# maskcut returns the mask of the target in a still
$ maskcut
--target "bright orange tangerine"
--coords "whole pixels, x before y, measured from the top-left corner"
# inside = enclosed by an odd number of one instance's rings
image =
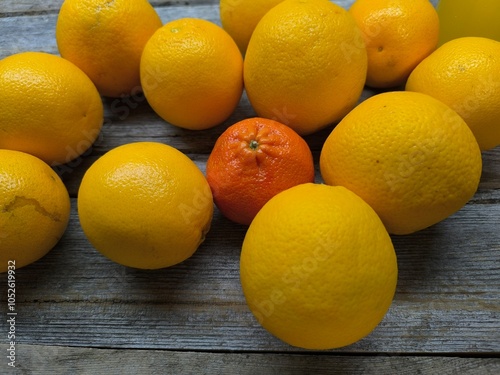
[[[238,223],[248,225],[266,202],[276,194],[291,187],[302,183],[313,182],[315,173],[312,154],[306,141],[292,129],[281,123],[273,120],[256,117],[243,120],[229,127],[217,140],[207,162],[206,171],[207,179],[212,190],[215,203],[222,213],[229,219]]]

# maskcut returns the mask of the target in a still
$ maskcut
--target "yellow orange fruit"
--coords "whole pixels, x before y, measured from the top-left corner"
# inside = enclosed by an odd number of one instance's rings
[[[215,203],[223,214],[230,219],[241,224],[249,225],[257,213],[268,200],[279,192],[296,185],[308,182],[313,182],[315,173],[312,154],[305,140],[289,127],[273,120],[261,118],[248,118],[234,124],[225,130],[218,138],[208,159],[206,167],[206,175],[213,194]]]
[[[194,18],[183,18],[167,23],[154,34],[148,42],[144,50],[141,61],[141,80],[145,95],[149,103],[158,115],[168,122],[179,127],[195,130],[206,129],[220,124],[230,116],[238,104],[243,90],[243,59],[237,46],[229,34],[216,24],[205,20]]]
[[[60,8],[56,28],[56,38],[59,51],[61,56],[69,60],[82,69],[93,81],[102,95],[113,97],[140,93],[140,79],[139,68],[141,56],[144,46],[154,32],[162,26],[162,22],[155,10],[147,0],[65,0]]]
[[[155,269],[172,266],[189,258],[203,241],[210,227],[213,211],[213,201],[209,185],[201,171],[188,157],[173,147],[155,142],[138,142],[119,146],[103,155],[88,169],[83,178],[78,193],[78,212],[81,226],[90,243],[103,255],[120,264],[131,267],[145,269]]]
[[[249,99],[258,116],[276,120],[289,126],[301,135],[313,133],[339,120],[355,106],[364,87],[367,68],[367,59],[366,50],[358,28],[352,16],[345,10],[327,0],[285,0],[274,7],[265,14],[254,30],[246,52],[244,66],[244,76],[245,88]]]
[[[6,272],[11,264],[16,269],[29,265],[47,254],[58,242],[64,233],[68,224],[70,211],[70,199],[65,186],[59,177],[48,165],[38,158],[26,153],[17,151],[0,149],[0,272]]]
[[[365,337],[380,323],[390,306],[395,292],[397,281],[397,260],[390,237],[376,213],[359,197],[343,187],[334,187],[321,184],[302,184],[279,193],[266,203],[249,227],[243,242],[240,263],[240,275],[242,287],[248,306],[263,327],[278,338],[293,346],[310,349],[331,349],[349,345]]]
[[[440,31],[439,46],[450,40],[457,38],[469,36],[484,37],[500,41],[500,28],[498,25],[498,16],[500,13],[500,3],[496,0],[483,0],[479,2],[476,0],[439,0],[437,6],[437,10],[440,20]]]
[[[255,27],[265,13],[283,0],[221,0],[219,5],[220,17],[223,28],[230,34],[237,44],[242,54],[245,54],[248,43]]]
[[[92,82],[82,71],[69,61],[51,54],[39,52],[25,52],[9,56],[0,61],[0,148],[22,151],[33,155],[52,165],[67,163],[86,152],[97,138],[100,133],[103,121],[103,104],[98,92]]]
[[[481,153],[473,134],[460,116],[445,104],[425,94],[410,92],[388,92],[371,97],[359,105],[336,126],[323,145],[320,157],[320,168],[323,179],[327,184],[345,186],[370,204],[379,215],[391,234],[408,234],[428,227],[446,218],[463,207],[474,194],[478,186],[482,169]]]
[[[490,39],[478,37],[463,37],[445,43],[418,65],[411,74],[406,85],[406,90],[424,93],[434,97],[445,103],[455,110],[466,122],[474,134],[482,150],[488,150],[500,144],[500,42]]]
[[[432,52],[437,46],[439,34],[439,18],[435,8],[429,0],[356,0],[349,9],[362,31],[368,54],[368,62],[367,85],[378,88],[394,87],[403,84],[415,66]]]

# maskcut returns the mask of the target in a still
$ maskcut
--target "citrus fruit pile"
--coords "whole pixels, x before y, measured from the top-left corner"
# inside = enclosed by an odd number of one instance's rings
[[[352,344],[369,334],[383,319],[395,295],[398,274],[396,254],[390,236],[410,234],[436,224],[461,209],[476,192],[482,174],[482,152],[500,145],[500,42],[481,37],[461,37],[438,46],[439,18],[429,0],[356,0],[348,10],[328,0],[220,1],[220,25],[200,18],[180,18],[164,24],[147,0],[65,0],[60,8],[55,33],[60,56],[34,51],[12,55],[0,60],[0,273],[11,259],[19,268],[34,262],[53,248],[68,226],[70,206],[68,192],[53,168],[86,156],[103,127],[103,97],[126,97],[142,93],[154,112],[168,125],[194,132],[219,127],[220,131],[207,160],[205,175],[189,157],[172,146],[156,142],[131,142],[107,151],[85,171],[77,196],[78,221],[90,244],[104,256],[124,266],[145,269],[167,268],[188,259],[199,247],[209,231],[215,208],[231,221],[247,227],[240,258],[241,286],[250,310],[265,329],[292,346],[313,349],[330,349]],[[256,115],[227,124],[245,92]],[[330,128],[315,159],[305,136]],[[385,90],[365,100],[360,99],[366,85]]]

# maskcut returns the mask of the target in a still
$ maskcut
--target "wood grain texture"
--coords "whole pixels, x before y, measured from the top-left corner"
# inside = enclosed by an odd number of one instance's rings
[[[27,0],[2,0],[0,11],[0,13],[4,16],[33,15],[34,14],[45,13],[43,14],[58,12],[64,0],[43,0],[39,1]],[[149,2],[155,7],[176,6],[180,6],[184,7],[218,3],[218,1],[208,0],[150,0]]]
[[[255,114],[245,95],[230,119],[215,128],[200,132],[183,130],[166,123],[156,115],[140,95],[127,99],[105,99],[105,124],[101,135],[84,156],[56,169],[62,177],[72,197],[71,219],[67,231],[57,246],[44,258],[16,272],[17,341],[19,373],[52,374],[168,373],[219,374],[415,374],[499,374],[500,345],[500,148],[483,153],[483,174],[478,192],[463,209],[435,226],[411,235],[392,237],[398,255],[399,277],[395,299],[383,322],[366,338],[348,347],[324,352],[312,352],[291,347],[278,340],[261,328],[246,306],[239,282],[239,255],[246,228],[228,221],[216,209],[211,230],[199,250],[187,261],[165,270],[143,271],[123,267],[104,258],[89,244],[80,227],[76,210],[76,199],[80,182],[87,168],[106,151],[125,143],[150,140],[169,144],[186,153],[202,171],[215,140],[230,124]],[[29,1],[0,0],[0,58],[22,51],[39,50],[58,54],[53,32],[61,0]],[[164,22],[184,16],[201,17],[220,24],[217,1],[158,1],[153,2]],[[317,182],[321,181],[317,163],[322,144],[334,125],[318,133],[305,137],[315,156]],[[0,280],[0,312],[5,318],[7,286],[4,277]],[[0,350],[6,351],[7,319],[1,318],[0,326]],[[378,92],[365,89],[360,101]],[[353,1],[334,1],[347,8]],[[0,374],[5,363],[5,358],[0,361]]]
[[[54,346],[19,345],[19,371],[37,368],[37,375],[51,375],[55,374],[66,375],[100,375],[123,374],[123,368],[130,374],[154,375],[167,374],[199,375],[208,374],[218,375],[225,374],[253,375],[257,373],[265,375],[315,375],[331,374],[336,375],[375,375],[392,373],[396,369],[400,369],[399,375],[411,374],[470,375],[476,374],[493,375],[500,373],[500,359],[490,359],[447,357],[443,358],[429,357],[411,357],[363,356],[349,357],[333,355],[298,355],[243,353],[178,352],[163,350],[146,351],[140,350],[124,350],[77,348]],[[5,345],[0,345],[0,350],[4,351]]]
[[[179,265],[159,271],[141,271],[120,266],[104,258],[89,245],[79,226],[74,200],[69,228],[58,245],[44,258],[32,265],[17,271],[17,298],[19,342],[53,345],[201,350],[297,351],[271,336],[259,326],[247,308],[240,289],[238,267],[240,247],[245,233],[245,227],[231,223],[216,212],[213,224],[205,242],[193,257]],[[399,274],[397,293],[391,308],[385,319],[369,337],[339,352],[368,353],[475,353],[492,354],[500,352],[500,311],[498,254],[500,247],[498,240],[498,206],[470,204],[456,214],[431,228],[409,236],[392,236],[398,256]],[[5,285],[0,285],[0,294],[5,295]]]

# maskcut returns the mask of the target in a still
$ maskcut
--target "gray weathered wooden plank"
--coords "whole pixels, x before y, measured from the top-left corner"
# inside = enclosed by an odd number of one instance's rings
[[[232,223],[215,210],[213,224],[205,242],[191,259],[170,269],[155,271],[140,271],[116,265],[100,255],[86,241],[78,222],[75,199],[73,199],[70,225],[59,245],[47,256],[28,269],[18,270],[21,276],[19,281],[22,292],[17,301],[26,302],[37,300],[72,301],[87,301],[86,288],[92,287],[93,292],[100,291],[99,295],[87,297],[93,300],[108,300],[156,302],[163,302],[162,290],[168,293],[172,287],[176,288],[178,279],[190,278],[186,288],[200,284],[214,291],[221,289],[221,283],[239,288],[231,283],[238,279],[238,266],[239,248],[245,235],[246,227]],[[445,299],[461,298],[468,293],[491,298],[499,298],[500,279],[498,258],[495,251],[500,249],[497,231],[499,220],[500,205],[469,204],[456,214],[435,226],[411,235],[392,237],[399,257],[400,275],[398,293],[410,294],[418,290],[417,296],[428,298],[443,292]],[[124,280],[127,284],[135,280],[138,284],[154,282],[159,288],[153,295],[143,295],[139,286],[136,294],[128,285],[121,285]],[[183,298],[182,303],[210,302],[214,296],[198,295],[194,291]],[[61,279],[52,279],[52,271],[43,277],[43,270],[55,270],[60,278],[72,281],[65,286],[61,284]],[[242,302],[239,293],[224,296],[222,302]],[[29,287],[34,276],[42,279],[44,284]],[[88,284],[87,274],[92,275],[98,285]],[[104,283],[111,288],[100,290]],[[201,278],[186,275],[188,271]],[[476,236],[482,239],[471,242]]]
[[[179,374],[214,375],[229,374],[252,375],[257,373],[265,375],[342,374],[360,375],[393,373],[396,368],[399,375],[409,374],[470,375],[497,375],[500,371],[500,359],[496,358],[487,359],[473,358],[447,357],[367,356],[350,357],[334,355],[286,355],[278,354],[198,352],[183,352],[155,350],[120,350],[66,347],[62,346],[18,345],[17,369],[23,373],[42,375],[46,374],[81,375],[142,374],[146,375],[159,374]],[[6,353],[6,345],[0,345],[0,350]]]
[[[500,147],[496,147],[495,149],[483,152],[483,164],[481,180],[481,189],[500,189]]]
[[[2,0],[0,11],[0,14],[15,16],[21,14],[31,14],[41,13],[58,12],[59,9],[64,0],[44,0],[40,1],[26,0]],[[175,6],[194,6],[206,4],[218,4],[218,0],[151,0],[149,1],[154,7]]]
[[[200,131],[194,131],[178,128],[162,120],[140,96],[135,99],[104,99],[105,113],[104,125],[99,137],[85,154],[66,164],[55,168],[66,183],[71,196],[75,197],[82,177],[87,168],[100,156],[111,149],[130,142],[149,141],[160,142],[170,145],[187,154],[204,173],[206,160],[220,134],[229,126],[236,122],[256,115],[244,92],[240,102],[231,116],[221,124],[211,129]],[[483,152],[483,171],[479,187],[480,191],[500,189],[500,146],[492,150]],[[316,182],[322,182],[319,170],[319,156],[323,143],[330,133],[334,124],[317,133],[304,137],[313,152],[316,169]],[[366,87],[360,100],[364,100],[374,94],[373,90]]]
[[[22,303],[20,310],[24,314],[16,316],[17,324],[16,333],[17,343],[24,344],[63,345],[68,346],[206,351],[217,350],[227,351],[280,352],[286,353],[307,351],[292,347],[280,341],[259,326],[244,304],[210,304],[154,303],[88,302],[47,302]],[[493,356],[499,353],[498,336],[499,328],[497,311],[472,304],[457,305],[448,301],[443,301],[438,309],[423,301],[415,301],[413,305],[396,299],[386,318],[369,336],[347,347],[329,351],[348,354],[395,353],[401,355],[444,354],[448,353]]]
[[[69,229],[58,246],[38,262],[17,272],[18,342],[53,345],[136,348],[153,348],[195,350],[219,350],[292,351],[296,350],[271,336],[259,326],[247,308],[240,289],[238,264],[240,247],[246,228],[232,223],[216,212],[212,228],[205,242],[192,258],[175,267],[154,271],[141,271],[120,266],[104,258],[89,245],[79,227],[73,199],[73,209]],[[393,236],[400,272],[397,293],[392,307],[384,320],[371,335],[340,352],[429,353],[498,353],[500,349],[500,288],[498,227],[500,215],[500,205],[470,204],[453,216],[429,229],[409,236]],[[1,305],[5,305],[5,285],[0,285]],[[6,323],[2,321],[0,331],[5,331]]]

